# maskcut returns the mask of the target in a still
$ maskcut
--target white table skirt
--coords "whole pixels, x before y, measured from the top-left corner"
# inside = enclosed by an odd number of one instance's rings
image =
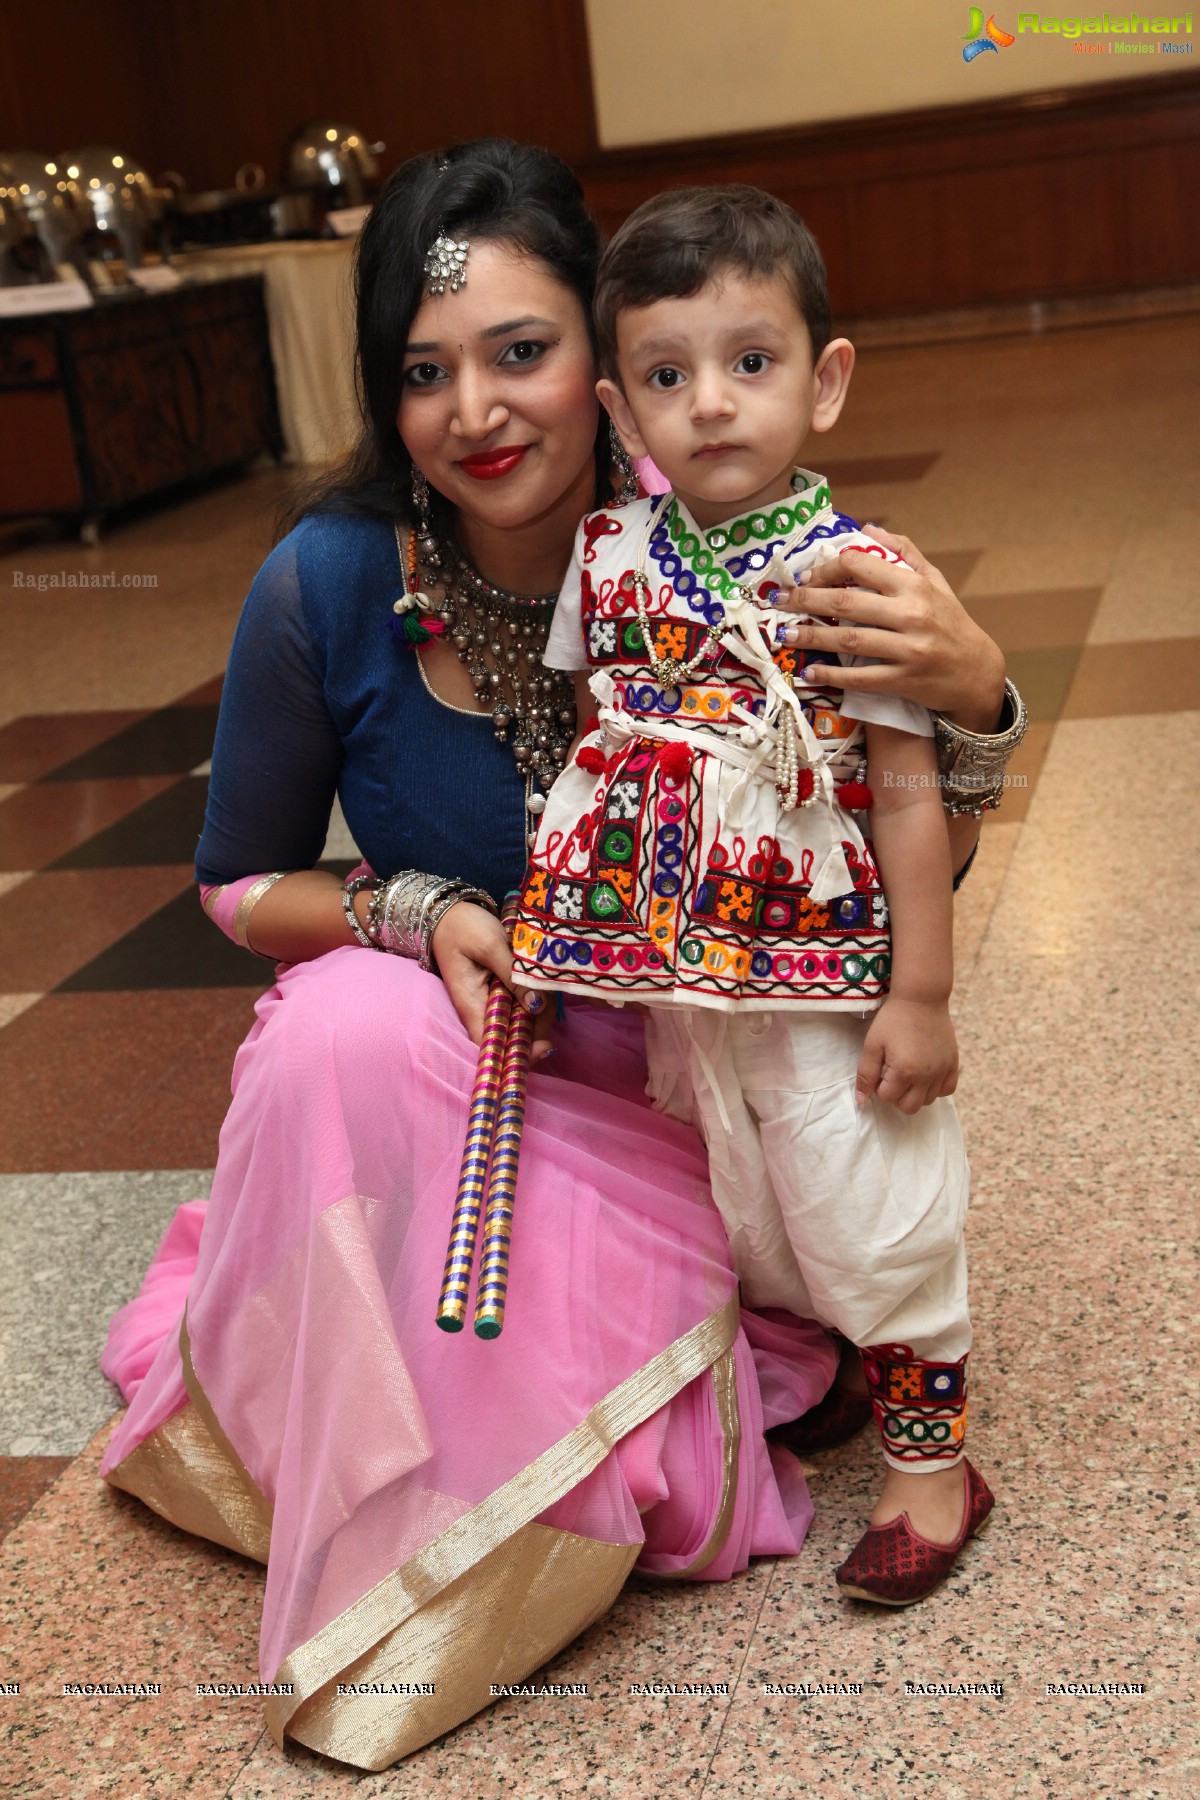
[[[354,329],[351,266],[354,239],[286,242],[183,251],[172,260],[184,278],[216,279],[247,274],[262,274],[281,419],[288,460],[297,463],[320,463],[337,457],[349,448],[357,433],[359,413],[354,384]]]

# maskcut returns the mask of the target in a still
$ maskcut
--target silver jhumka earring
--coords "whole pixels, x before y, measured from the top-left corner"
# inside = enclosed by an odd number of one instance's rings
[[[615,467],[621,479],[616,496],[616,504],[623,505],[637,498],[639,490],[638,479],[629,455],[620,439],[614,424],[610,420],[609,431],[611,453]]]
[[[429,249],[424,264],[430,295],[440,296],[448,285],[452,293],[466,286],[466,263],[470,244],[468,240],[457,241],[440,234]]]
[[[432,530],[430,511],[430,492],[427,480],[414,462],[411,471],[411,487],[418,547],[424,560],[431,570],[440,569],[442,559],[438,544]]]

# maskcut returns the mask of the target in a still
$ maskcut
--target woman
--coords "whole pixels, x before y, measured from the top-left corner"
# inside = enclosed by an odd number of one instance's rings
[[[638,1022],[611,1009],[572,1009],[551,1040],[542,1018],[530,1087],[504,1335],[492,1342],[437,1331],[435,1309],[489,975],[511,969],[492,903],[520,878],[530,826],[574,730],[569,700],[540,668],[540,650],[579,516],[611,491],[607,436],[599,429],[588,306],[599,244],[574,177],[548,153],[489,141],[413,160],[393,176],[364,229],[358,264],[358,333],[367,426],[351,467],[316,495],[257,576],[232,649],[197,868],[212,917],[281,969],[238,1056],[211,1199],[180,1210],[135,1301],[114,1319],[104,1365],[132,1401],[107,1450],[102,1472],[175,1522],[268,1563],[260,1655],[270,1728],[364,1768],[382,1768],[486,1705],[491,1684],[522,1679],[607,1608],[632,1565],[669,1577],[727,1578],[755,1555],[799,1549],[811,1510],[797,1464],[762,1435],[813,1406],[828,1386],[836,1358],[816,1326],[782,1317],[742,1316],[698,1141],[645,1107]],[[962,707],[966,724],[995,723],[1000,658],[930,573],[884,604],[908,623],[860,643],[907,694]],[[316,869],[335,789],[369,868],[394,879],[349,884]],[[438,602],[440,634],[418,627],[409,596],[421,584]],[[838,596],[838,612],[870,625],[872,595]],[[834,647],[836,632],[804,626],[818,647]]]

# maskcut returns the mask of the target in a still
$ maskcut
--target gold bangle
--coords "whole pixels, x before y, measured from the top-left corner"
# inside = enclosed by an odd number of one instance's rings
[[[258,903],[270,889],[292,871],[282,871],[265,875],[256,880],[242,897],[236,908],[234,918],[234,933],[238,943],[253,954],[274,962],[277,958],[255,950],[248,938],[248,928],[251,915]]]

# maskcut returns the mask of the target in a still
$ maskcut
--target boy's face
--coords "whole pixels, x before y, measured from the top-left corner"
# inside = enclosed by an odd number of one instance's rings
[[[632,455],[650,455],[702,528],[789,495],[791,475],[810,430],[828,430],[840,412],[853,363],[853,349],[845,339],[829,344],[814,368],[808,329],[789,282],[783,274],[753,277],[730,269],[717,274],[692,296],[667,298],[619,314],[617,321],[617,361],[621,385],[602,379],[596,388]]]

